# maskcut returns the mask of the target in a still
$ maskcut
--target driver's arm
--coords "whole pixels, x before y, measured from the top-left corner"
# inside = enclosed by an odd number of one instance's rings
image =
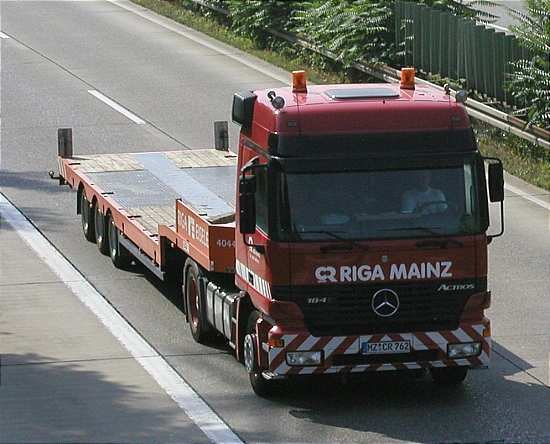
[[[404,193],[402,198],[401,207],[401,213],[413,213],[415,210],[417,206],[417,200],[412,192],[409,190]]]

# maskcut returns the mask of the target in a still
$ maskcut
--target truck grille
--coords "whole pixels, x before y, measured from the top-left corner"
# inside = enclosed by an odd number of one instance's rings
[[[374,285],[329,285],[282,287],[274,287],[273,292],[275,299],[295,302],[303,312],[305,323],[311,334],[316,336],[329,335],[349,335],[383,333],[399,333],[415,331],[426,331],[456,329],[466,302],[471,295],[486,290],[486,278],[476,280],[444,281],[448,288],[454,285],[475,283],[475,289],[437,291],[443,282]],[[372,297],[380,289],[391,289],[398,295],[400,304],[397,312],[393,315],[385,318],[377,315],[372,309]]]

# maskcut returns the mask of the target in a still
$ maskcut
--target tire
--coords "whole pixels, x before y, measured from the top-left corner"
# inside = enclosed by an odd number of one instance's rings
[[[187,317],[193,339],[198,343],[203,344],[207,343],[212,336],[212,331],[207,322],[205,310],[205,299],[204,290],[199,278],[202,277],[199,267],[194,261],[188,259],[185,264],[186,275],[183,293],[185,298]]]
[[[94,227],[95,237],[96,243],[100,252],[105,255],[109,255],[109,246],[107,230],[106,219],[104,215],[100,211],[97,202],[93,205],[94,223]]]
[[[461,384],[465,379],[467,375],[468,371],[468,367],[462,366],[457,367],[435,368],[430,370],[431,376],[435,384],[443,386],[456,386]]]
[[[256,331],[255,327],[260,315],[256,310],[250,314],[247,326],[246,335],[243,342],[243,356],[245,367],[248,373],[251,386],[255,394],[263,398],[269,398],[278,393],[282,381],[269,380],[264,377],[261,370],[258,365],[257,358],[257,350],[258,342],[256,336]]]
[[[83,232],[85,239],[91,242],[95,242],[94,218],[93,209],[92,205],[87,199],[86,195],[83,189],[79,193],[80,203],[81,221]]]
[[[119,239],[120,233],[114,222],[113,217],[109,214],[106,219],[107,223],[108,235],[108,240],[109,254],[113,263],[116,268],[124,269],[130,264],[131,258],[130,254],[126,248],[120,244]]]

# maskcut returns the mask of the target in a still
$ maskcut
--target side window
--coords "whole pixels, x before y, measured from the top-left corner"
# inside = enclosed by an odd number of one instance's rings
[[[268,205],[267,201],[268,197],[267,184],[268,183],[267,176],[267,171],[264,169],[260,169],[256,171],[256,191],[255,195],[256,217],[256,226],[264,232],[267,233],[268,229]]]

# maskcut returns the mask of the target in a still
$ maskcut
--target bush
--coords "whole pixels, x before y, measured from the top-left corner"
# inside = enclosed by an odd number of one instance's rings
[[[528,49],[531,54],[530,60],[521,60],[512,64],[514,70],[510,77],[508,87],[513,96],[521,103],[526,104],[515,113],[526,117],[529,125],[537,125],[550,130],[550,0],[527,0],[528,12],[527,14],[514,10],[510,12],[518,19],[519,24],[512,27],[521,45]]]

